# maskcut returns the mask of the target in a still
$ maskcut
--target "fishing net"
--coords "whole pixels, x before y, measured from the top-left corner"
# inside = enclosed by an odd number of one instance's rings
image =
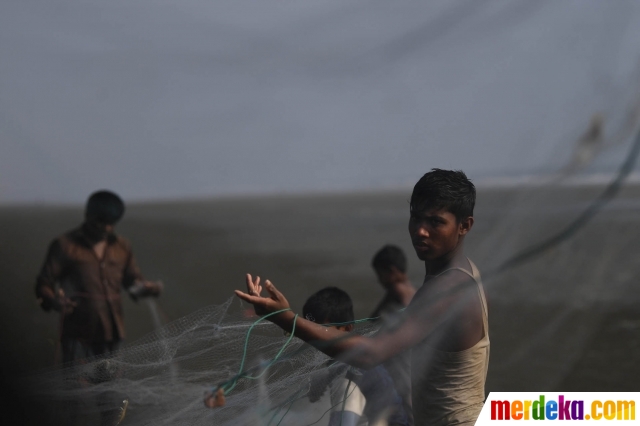
[[[32,377],[30,393],[39,400],[44,401],[53,423],[116,424],[125,417],[126,424],[147,425],[190,425],[205,424],[228,425],[307,425],[327,423],[331,407],[327,389],[333,379],[345,375],[345,365],[328,363],[329,358],[305,343],[284,334],[281,329],[256,317],[247,319],[247,311],[241,309],[237,300],[231,299],[221,306],[212,306],[170,323],[111,357],[88,359],[79,365],[67,367]],[[204,407],[204,393],[223,385],[227,391],[225,406],[214,409]],[[357,333],[370,334],[378,327],[367,321],[358,323]]]

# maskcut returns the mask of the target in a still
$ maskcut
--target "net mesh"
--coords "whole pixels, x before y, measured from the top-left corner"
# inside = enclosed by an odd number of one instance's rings
[[[47,401],[52,417],[62,421],[70,416],[81,424],[103,421],[107,424],[117,424],[126,405],[126,424],[151,425],[163,424],[278,425],[318,424],[324,418],[326,423],[330,407],[326,390],[332,379],[345,372],[342,365],[328,365],[328,357],[301,341],[284,335],[281,329],[267,322],[256,322],[256,318],[247,318],[246,311],[240,309],[237,301],[231,299],[223,305],[209,307],[170,323],[113,356],[88,359],[79,365],[67,367],[30,377],[32,395]],[[204,393],[224,384],[235,384],[227,394],[225,407],[207,409],[203,403]],[[357,333],[371,334],[377,327],[370,323],[360,323]]]

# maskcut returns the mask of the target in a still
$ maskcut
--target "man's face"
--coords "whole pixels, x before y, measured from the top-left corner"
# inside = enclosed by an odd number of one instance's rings
[[[399,281],[403,281],[403,275],[397,268],[392,266],[388,268],[374,268],[379,283],[385,288],[392,286],[395,282]]]
[[[455,215],[444,209],[426,209],[421,211],[412,211],[408,227],[413,246],[420,260],[427,261],[431,261],[439,259],[453,252],[459,244],[462,237],[466,234],[473,224],[473,218],[471,217],[461,222],[457,221]]]
[[[392,275],[390,270],[385,268],[374,268],[379,283],[384,287],[389,287],[392,283],[391,279]]]

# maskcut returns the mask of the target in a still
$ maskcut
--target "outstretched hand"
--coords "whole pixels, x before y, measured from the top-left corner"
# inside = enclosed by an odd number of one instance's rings
[[[235,292],[238,297],[252,304],[254,307],[256,314],[262,316],[281,310],[290,308],[289,303],[282,293],[276,289],[274,285],[268,280],[265,281],[264,288],[267,290],[268,296],[264,297],[260,295],[264,287],[260,283],[260,277],[258,277],[254,280],[251,274],[246,275],[247,294],[237,289]]]

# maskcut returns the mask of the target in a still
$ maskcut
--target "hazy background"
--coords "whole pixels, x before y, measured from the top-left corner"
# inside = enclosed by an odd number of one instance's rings
[[[574,140],[584,131],[593,113],[604,112],[610,131],[637,92],[640,39],[640,4],[636,1],[575,1],[438,0],[426,2],[392,2],[385,0],[230,0],[4,0],[0,4],[0,203],[78,203],[96,188],[112,188],[129,200],[207,197],[217,195],[371,189],[408,187],[430,167],[462,168],[475,178],[545,173],[568,161]],[[622,157],[621,147],[601,157],[592,170],[607,171]]]

